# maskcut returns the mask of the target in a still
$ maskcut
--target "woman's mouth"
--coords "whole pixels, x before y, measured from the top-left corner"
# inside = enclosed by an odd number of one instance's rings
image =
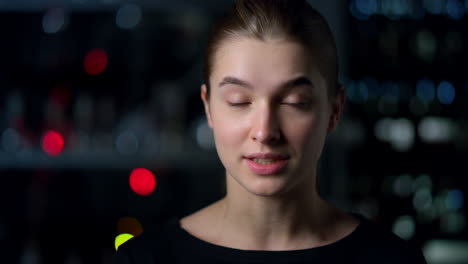
[[[250,170],[256,174],[261,175],[271,175],[276,174],[282,171],[287,164],[289,160],[289,158],[281,158],[275,157],[277,158],[247,158],[245,159]]]
[[[269,159],[253,158],[255,159],[250,159],[253,161],[259,164],[263,165],[267,165],[272,164],[278,162],[278,160],[273,159]]]

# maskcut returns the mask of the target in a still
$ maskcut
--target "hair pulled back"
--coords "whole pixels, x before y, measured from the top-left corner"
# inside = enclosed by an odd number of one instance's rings
[[[322,15],[304,0],[237,0],[224,16],[215,24],[209,37],[205,53],[203,75],[204,81],[207,87],[207,97],[209,97],[210,87],[210,76],[212,72],[216,53],[223,44],[233,38],[238,37],[246,37],[266,41],[281,38],[299,43],[304,46],[313,58],[319,71],[325,79],[328,87],[328,93],[330,98],[334,98],[337,93],[338,87],[338,61],[336,44],[332,33],[328,24]]]

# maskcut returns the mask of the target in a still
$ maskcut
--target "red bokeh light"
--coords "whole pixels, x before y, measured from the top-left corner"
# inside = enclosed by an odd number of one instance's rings
[[[136,168],[131,172],[129,180],[130,186],[133,191],[138,194],[143,196],[147,196],[151,194],[154,190],[156,186],[156,179],[153,173],[147,169],[143,168]]]
[[[108,57],[105,51],[101,49],[93,49],[85,56],[84,61],[84,68],[86,72],[90,75],[96,75],[101,73],[104,72],[108,64]]]
[[[45,135],[42,142],[42,146],[44,151],[51,156],[56,156],[60,154],[63,150],[64,146],[64,139],[62,135],[56,131],[52,130],[49,130]]]

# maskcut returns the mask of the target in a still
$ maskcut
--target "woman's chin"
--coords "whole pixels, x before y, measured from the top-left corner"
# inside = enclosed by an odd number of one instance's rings
[[[265,178],[259,179],[243,184],[247,191],[255,195],[265,197],[273,197],[278,196],[286,192],[287,188],[286,183],[281,179],[275,178],[277,179],[269,179]]]

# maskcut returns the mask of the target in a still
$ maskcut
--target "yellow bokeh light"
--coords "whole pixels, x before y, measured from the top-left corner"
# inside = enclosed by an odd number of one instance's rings
[[[124,243],[130,239],[134,237],[134,235],[125,233],[118,235],[115,239],[115,246],[116,252],[120,246]]]

